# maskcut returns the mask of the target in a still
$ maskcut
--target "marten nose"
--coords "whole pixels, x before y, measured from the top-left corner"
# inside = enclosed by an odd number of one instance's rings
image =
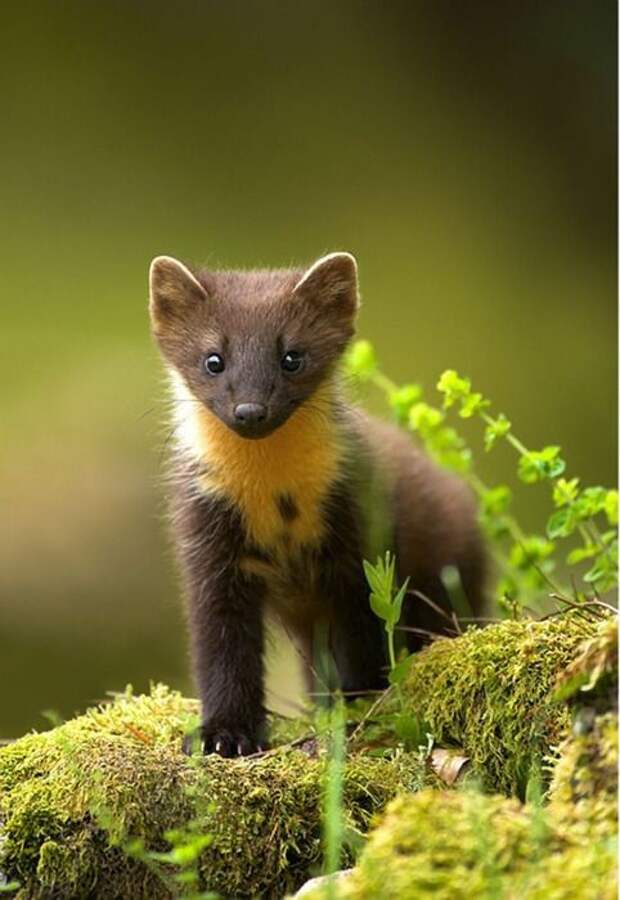
[[[235,418],[239,421],[249,425],[256,424],[264,421],[267,414],[267,409],[264,404],[251,402],[238,404],[234,410]]]

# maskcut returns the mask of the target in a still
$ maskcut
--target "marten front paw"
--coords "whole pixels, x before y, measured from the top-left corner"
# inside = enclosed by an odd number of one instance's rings
[[[188,755],[200,753],[207,755],[215,753],[225,758],[230,758],[250,755],[257,752],[261,752],[264,748],[258,740],[240,731],[214,727],[208,725],[204,725],[194,732],[186,736],[183,742],[183,750]]]

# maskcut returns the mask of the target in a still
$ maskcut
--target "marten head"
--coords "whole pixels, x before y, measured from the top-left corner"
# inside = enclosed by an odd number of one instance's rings
[[[150,313],[153,332],[166,362],[179,374],[193,395],[231,429],[244,438],[262,438],[274,431],[332,375],[334,367],[354,332],[354,322],[358,304],[357,269],[354,257],[347,253],[331,253],[307,268],[251,271],[192,271],[179,261],[163,255],[154,259],[150,269]]]

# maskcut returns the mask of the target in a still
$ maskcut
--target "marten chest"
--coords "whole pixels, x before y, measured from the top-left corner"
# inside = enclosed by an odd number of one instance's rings
[[[226,500],[239,514],[245,534],[248,557],[254,551],[258,562],[269,559],[271,564],[288,567],[320,546],[326,535],[326,502],[332,487],[339,476],[343,454],[339,433],[322,410],[312,413],[302,408],[270,436],[260,440],[247,440],[236,435],[207,410],[199,410],[185,426],[185,439],[200,462],[199,486],[202,491]]]

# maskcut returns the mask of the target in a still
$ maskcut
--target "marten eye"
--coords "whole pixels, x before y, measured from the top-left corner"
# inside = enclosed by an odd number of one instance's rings
[[[204,367],[207,373],[211,375],[217,375],[224,371],[225,365],[223,358],[218,353],[210,353],[204,359]]]
[[[281,364],[281,368],[286,372],[293,373],[297,372],[301,369],[303,362],[303,354],[297,351],[289,351],[282,357]]]

